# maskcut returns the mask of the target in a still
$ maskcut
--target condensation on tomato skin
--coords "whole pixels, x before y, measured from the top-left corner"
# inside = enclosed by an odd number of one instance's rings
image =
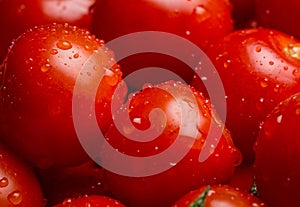
[[[7,196],[7,200],[13,205],[16,206],[22,203],[23,199],[22,193],[19,191],[15,191],[11,193]]]
[[[58,41],[56,45],[59,49],[64,50],[68,50],[72,48],[73,47],[71,43],[72,42],[70,42],[66,40],[62,40]]]
[[[0,188],[3,188],[8,186],[9,182],[8,178],[4,177],[0,179]]]

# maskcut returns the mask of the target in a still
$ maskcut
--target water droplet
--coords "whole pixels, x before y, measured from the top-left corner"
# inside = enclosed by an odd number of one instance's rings
[[[22,200],[23,202],[23,197],[21,193],[19,192],[21,191],[15,191],[11,193],[7,196],[8,201],[12,204],[14,205],[18,205],[21,204]]]
[[[68,198],[64,200],[62,204],[64,205],[62,206],[67,206],[71,204],[72,203],[72,199],[70,198]]]
[[[50,52],[50,54],[55,55],[59,52],[58,51],[57,49],[52,49]]]
[[[284,66],[284,70],[288,70],[288,66]]]
[[[75,59],[79,58],[79,54],[77,53],[76,52],[73,56]]]
[[[300,108],[297,108],[295,112],[297,114],[295,115],[300,115]]]
[[[260,84],[262,88],[266,88],[268,85],[268,80],[269,79],[265,78],[260,82]]]
[[[59,41],[58,41],[56,45],[57,45],[58,48],[63,50],[67,50],[72,48],[72,45],[69,41],[65,40],[61,40]]]
[[[48,72],[52,67],[52,65],[48,63],[46,64],[41,67],[41,71],[44,72]]]
[[[259,46],[257,46],[255,50],[255,51],[259,53],[260,51],[261,53],[261,47]]]
[[[296,69],[295,70],[294,69],[292,73],[294,76],[298,75],[299,71],[300,70]]]
[[[4,178],[0,179],[0,188],[3,188],[8,186],[9,182],[7,178],[6,177],[2,177]]]
[[[269,65],[274,65],[274,62],[273,61],[269,61]]]
[[[186,36],[187,34],[189,36],[191,33],[188,29],[186,32]]]

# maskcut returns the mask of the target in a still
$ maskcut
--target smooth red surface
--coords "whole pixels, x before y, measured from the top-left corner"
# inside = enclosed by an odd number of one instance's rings
[[[11,207],[15,206],[20,207],[33,207],[31,206],[40,207],[44,207],[44,199],[43,194],[38,181],[33,172],[25,163],[9,151],[8,151],[7,147],[1,144],[0,149],[0,207]]]
[[[82,112],[89,109],[85,104],[85,100],[95,96],[95,103],[96,116],[101,130],[105,131],[111,121],[111,99],[117,85],[121,80],[122,74],[118,66],[114,65],[113,53],[104,46],[102,42],[94,37],[86,30],[66,25],[41,26],[29,31],[20,37],[14,44],[8,56],[6,65],[1,76],[3,83],[1,90],[1,101],[0,105],[2,120],[0,125],[1,139],[32,164],[39,168],[49,168],[54,166],[75,165],[87,160],[87,156],[80,144],[74,127],[72,115],[72,101],[75,82],[79,77],[83,77],[81,84],[81,91],[77,94],[81,102]],[[82,74],[81,70],[88,63],[95,74]],[[96,95],[90,93],[89,87],[96,83],[98,87]],[[94,77],[98,74],[102,79],[100,83]],[[87,63],[88,59],[98,54],[98,58],[93,58]]]
[[[69,23],[77,26],[86,28],[90,28],[91,24],[91,9],[96,0],[0,0],[0,46],[0,58],[1,62],[7,51],[7,48],[10,44],[12,40],[16,38],[28,29],[32,28],[39,25],[57,23]]]
[[[222,40],[212,46],[207,53],[214,64],[222,80],[227,98],[227,114],[226,125],[232,134],[233,139],[236,145],[243,154],[245,161],[254,161],[254,156],[253,145],[257,136],[260,122],[264,120],[267,114],[282,100],[300,90],[300,75],[299,71],[300,65],[299,50],[300,46],[299,41],[283,33],[277,31],[260,28],[256,29],[247,29],[233,32]],[[200,81],[195,79],[192,84],[195,88],[199,88],[203,87]]]
[[[257,187],[259,195],[271,206],[274,207],[286,206],[293,207],[299,206],[300,165],[299,161],[300,157],[300,135],[299,131],[300,115],[300,93],[292,96],[288,99],[282,102],[277,106],[273,110],[264,121],[255,146],[256,151],[255,172]]]
[[[142,206],[147,207],[163,207],[168,206],[185,193],[204,184],[212,184],[223,183],[229,180],[233,174],[235,166],[240,164],[241,159],[240,154],[233,145],[230,135],[226,129],[222,133],[219,141],[215,145],[215,149],[210,151],[210,155],[208,159],[203,162],[199,162],[199,156],[209,132],[210,123],[212,123],[212,135],[216,132],[220,123],[216,115],[211,109],[210,102],[197,92],[189,91],[193,89],[186,85],[170,81],[165,83],[150,87],[146,87],[140,92],[135,94],[130,102],[128,107],[123,107],[116,115],[122,116],[128,112],[134,127],[141,130],[145,130],[150,127],[149,116],[150,111],[156,108],[162,109],[166,115],[157,114],[153,116],[152,122],[158,131],[163,126],[163,131],[157,138],[152,141],[146,142],[135,142],[127,138],[134,137],[134,131],[129,124],[125,122],[121,127],[121,133],[113,124],[106,134],[106,138],[109,143],[120,152],[137,157],[151,156],[162,152],[173,143],[176,138],[181,144],[175,153],[179,153],[189,148],[187,155],[181,159],[178,163],[172,163],[170,157],[170,164],[171,168],[158,174],[145,177],[129,177],[106,171],[105,172],[105,178],[108,182],[108,186],[112,193],[124,204],[131,207],[138,207]],[[133,166],[133,169],[143,168],[143,164]],[[188,95],[192,92],[195,100]],[[197,119],[195,113],[199,113],[199,119]],[[113,155],[109,159],[114,160]],[[140,118],[137,123],[136,117]],[[196,129],[197,134],[193,134]],[[140,141],[144,138],[140,136]],[[163,124],[165,120],[167,124]]]

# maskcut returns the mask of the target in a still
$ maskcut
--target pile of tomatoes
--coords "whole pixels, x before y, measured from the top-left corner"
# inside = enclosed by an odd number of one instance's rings
[[[106,0],[1,0],[0,6],[0,207],[94,207],[98,206],[157,207],[213,207],[298,206],[300,175],[300,136],[298,125],[300,121],[300,40],[300,29],[296,25],[300,1],[266,0]],[[142,45],[149,45],[171,53],[150,51],[135,52]],[[177,58],[173,54],[183,54],[194,66]],[[175,38],[186,41],[188,48],[176,45]],[[129,41],[119,41],[131,34],[137,35]],[[189,48],[199,48],[201,55],[190,52]],[[132,76],[138,71],[146,68],[147,72],[142,75]],[[159,74],[158,71],[169,71],[172,75]],[[221,88],[216,87],[214,80],[220,80]],[[167,34],[170,39],[156,39]],[[213,68],[212,73],[206,73],[208,67]],[[124,51],[129,54],[122,58]],[[111,44],[117,40],[119,44]]]

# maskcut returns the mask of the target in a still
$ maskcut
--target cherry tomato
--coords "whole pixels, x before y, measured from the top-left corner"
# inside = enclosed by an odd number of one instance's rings
[[[134,32],[149,31],[159,31],[168,32],[180,36],[189,40],[198,45],[201,49],[205,49],[210,43],[228,34],[233,28],[233,22],[231,16],[231,3],[227,0],[221,0],[217,1],[211,0],[203,0],[189,1],[175,0],[171,1],[165,0],[129,0],[125,1],[111,0],[103,0],[96,2],[93,15],[92,26],[92,32],[106,41],[110,41],[114,39]],[[177,74],[189,84],[194,72],[187,67],[182,67],[183,64],[171,58],[166,57],[162,55],[142,53],[137,56],[130,57],[132,60],[120,63],[125,76],[138,69],[146,66],[151,67],[163,67]]]
[[[171,205],[177,198],[186,192],[205,184],[211,184],[222,183],[228,181],[232,175],[235,167],[241,159],[240,154],[233,145],[231,138],[227,130],[221,131],[218,136],[216,132],[220,130],[220,122],[216,115],[211,109],[209,101],[200,94],[188,86],[178,82],[171,81],[154,86],[146,86],[141,92],[134,94],[130,100],[120,110],[116,112],[114,123],[109,129],[106,134],[107,142],[121,153],[139,158],[147,157],[159,154],[169,167],[149,175],[128,175],[122,174],[117,171],[112,172],[106,169],[104,175],[107,180],[107,184],[113,195],[126,205],[133,207],[137,206],[152,207],[162,207]],[[132,168],[135,172],[140,170],[148,169],[149,164],[153,168],[163,165],[160,161],[161,160],[147,163],[147,161],[139,163],[133,162],[132,165],[120,162],[116,163],[117,167],[122,166]],[[205,143],[209,148],[209,157],[205,160],[200,162],[198,157],[209,134],[214,140],[219,139],[216,143],[212,144]],[[110,154],[105,154],[106,149],[102,149],[100,156],[101,162],[104,163],[105,156],[109,157],[109,163],[114,162],[115,156]],[[145,135],[136,137],[136,133],[135,129],[142,130],[147,130]],[[170,149],[177,144],[176,150],[169,154],[165,154]],[[149,135],[156,139],[149,141],[145,140]],[[124,121],[126,114],[130,117],[129,122]],[[176,161],[176,154],[184,154]],[[157,112],[157,108],[163,110],[166,114]],[[137,141],[128,139],[135,137],[139,140]],[[153,134],[162,131],[157,137]],[[115,119],[119,116],[118,120]]]
[[[285,100],[275,107],[273,111],[267,116],[262,125],[262,129],[259,134],[255,147],[256,156],[255,163],[255,171],[258,194],[272,207],[287,206],[294,207],[299,206],[299,201],[300,169],[300,165],[299,161],[300,157],[299,123],[300,119],[300,94],[298,93]]]
[[[241,190],[238,188],[231,187],[226,185],[217,185],[215,186],[204,186],[199,189],[192,191],[184,196],[174,204],[173,203],[172,207],[211,207],[218,207],[222,206],[231,207],[260,207],[262,206],[267,207],[264,203],[254,196]]]
[[[112,207],[126,207],[118,201],[108,197],[100,196],[92,195],[94,196],[85,196],[80,198],[74,199],[67,199],[62,203],[58,205],[53,206],[56,207],[81,207],[85,206],[92,207],[105,207],[103,206]]]
[[[0,145],[0,207],[10,207],[14,206],[23,207],[33,207],[31,206],[40,207],[44,207],[44,201],[43,194],[40,187],[39,183],[31,169],[21,160],[9,151],[2,145]]]
[[[213,44],[207,53],[214,64],[222,80],[226,94],[227,106],[227,114],[226,125],[232,134],[232,137],[236,145],[241,151],[245,160],[251,162],[254,160],[254,155],[253,146],[259,130],[259,124],[277,103],[300,90],[300,66],[299,51],[300,45],[298,41],[290,36],[277,31],[260,28],[256,29],[247,29],[233,32],[217,43]],[[196,88],[201,87],[199,80],[195,79],[192,84]]]
[[[263,1],[259,0],[255,0],[255,5],[256,17],[260,25],[266,27],[276,29],[299,38],[300,38],[300,29],[294,21],[295,20],[299,19],[300,15],[298,11],[300,4],[299,0],[289,0],[288,2],[283,0],[265,0]]]
[[[7,52],[7,48],[10,44],[12,40],[16,38],[28,29],[38,25],[48,24],[53,22],[60,23],[69,23],[81,27],[90,28],[91,22],[91,8],[96,0],[49,0],[2,0],[0,2],[0,45],[4,47],[0,47],[0,57],[1,61],[6,52]]]
[[[94,37],[86,30],[66,25],[54,24],[47,26],[41,26],[30,30],[17,39],[10,51],[2,74],[1,99],[0,107],[3,118],[0,127],[2,133],[0,138],[36,167],[43,168],[66,165],[75,165],[87,160],[87,156],[80,144],[73,124],[72,103],[73,95],[82,105],[82,116],[90,116],[84,113],[90,106],[85,105],[85,100],[93,97],[95,101],[96,116],[101,129],[105,131],[111,120],[111,106],[110,101],[117,84],[121,81],[122,72],[114,62],[112,52],[105,47],[102,42]],[[90,87],[96,84],[98,88],[96,94],[91,94]],[[73,94],[75,83],[78,78],[77,85],[80,89],[76,95]],[[81,72],[86,66],[90,71]]]

